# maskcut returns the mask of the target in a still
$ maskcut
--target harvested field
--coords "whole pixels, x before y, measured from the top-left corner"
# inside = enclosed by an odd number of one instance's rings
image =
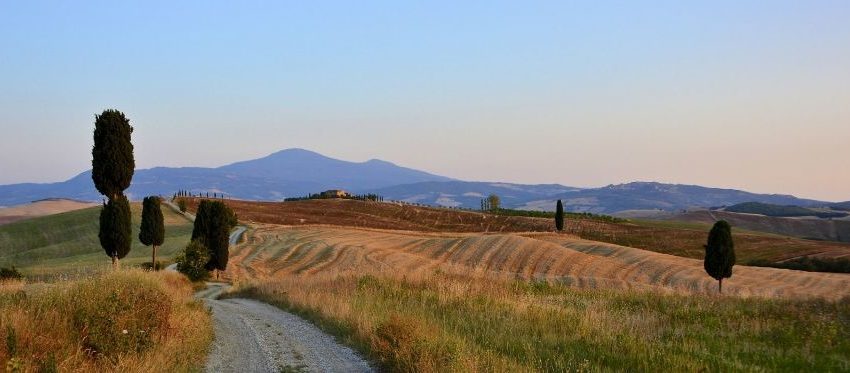
[[[96,206],[96,203],[78,201],[63,199],[49,199],[45,200],[37,201],[27,204],[3,208],[0,208],[0,225],[22,220],[43,216],[78,210]]]
[[[331,227],[287,227],[264,225],[251,230],[246,243],[234,249],[226,276],[236,281],[268,279],[328,273],[386,273],[414,275],[441,272],[523,279],[543,279],[588,288],[638,289],[682,293],[716,293],[716,282],[705,274],[701,261],[551,233],[497,234],[429,233]],[[816,297],[835,299],[850,295],[850,275],[814,273],[742,266],[736,266],[733,277],[724,282],[724,293],[747,296],[805,298]]]
[[[350,200],[315,200],[291,202],[263,202],[224,200],[236,213],[242,222],[248,222],[295,226],[327,225],[426,232],[476,232],[480,233],[537,232],[550,232],[554,230],[554,223],[548,219],[512,216],[500,216],[480,212]],[[704,254],[704,244],[711,225],[689,224],[677,224],[672,222],[648,223],[641,222],[615,223],[593,220],[567,219],[565,228],[566,232],[584,239],[610,243],[690,258],[701,259]],[[808,255],[837,257],[850,256],[850,244],[820,241],[733,230],[739,264],[758,259],[777,261]],[[187,198],[190,210],[196,210],[199,199]]]

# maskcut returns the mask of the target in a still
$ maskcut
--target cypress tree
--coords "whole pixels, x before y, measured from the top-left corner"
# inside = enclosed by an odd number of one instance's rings
[[[556,204],[555,223],[557,231],[562,231],[564,227],[564,211],[562,201],[559,199]]]
[[[728,222],[721,220],[714,225],[709,234],[707,243],[705,246],[705,254],[704,267],[707,273],[713,278],[718,280],[719,290],[722,294],[722,279],[732,277],[732,268],[735,264],[736,258],[734,248],[734,244],[731,233],[731,227]]]
[[[135,166],[131,136],[133,129],[124,114],[120,111],[109,109],[95,116],[95,127],[93,135],[94,144],[92,150],[92,179],[97,190],[109,199],[101,212],[99,233],[100,243],[104,250],[112,259],[113,267],[118,268],[118,260],[126,256],[130,249],[131,237],[131,219],[129,203],[123,193],[131,183],[134,172]]]
[[[106,254],[112,258],[114,268],[118,266],[118,260],[123,258],[129,253],[132,241],[131,214],[129,202],[123,194],[119,194],[117,198],[109,199],[107,203],[102,208],[99,221],[100,225],[100,229],[98,235],[100,243]]]
[[[92,176],[96,189],[102,194],[111,199],[115,198],[130,186],[134,172],[135,166],[131,136],[133,129],[124,114],[116,110],[106,110],[95,118],[94,143],[92,151]]]
[[[156,265],[156,257],[157,247],[162,245],[164,241],[164,220],[161,208],[161,201],[159,197],[154,196],[144,197],[143,204],[142,218],[139,236],[139,240],[146,246],[152,246],[152,270],[157,270]]]
[[[237,225],[237,217],[227,205],[220,201],[214,201],[202,200],[199,206],[192,235],[192,240],[197,240],[207,248],[209,259],[205,266],[206,270],[225,270],[229,260],[229,234],[231,229]]]

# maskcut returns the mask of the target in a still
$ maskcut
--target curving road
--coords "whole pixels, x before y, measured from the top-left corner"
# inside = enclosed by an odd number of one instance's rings
[[[374,371],[366,361],[349,348],[337,343],[333,337],[323,332],[315,326],[299,317],[262,302],[246,299],[216,299],[231,286],[227,283],[207,282],[207,289],[197,292],[195,296],[204,300],[212,312],[215,336],[205,369],[209,372],[280,372],[284,371],[307,372],[370,372]],[[247,228],[241,225],[230,234],[230,245],[236,245]],[[176,270],[176,263],[166,269]]]

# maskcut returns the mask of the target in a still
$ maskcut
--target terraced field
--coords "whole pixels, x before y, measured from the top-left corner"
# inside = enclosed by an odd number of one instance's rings
[[[431,274],[437,271],[469,275],[527,279],[544,279],[589,288],[641,289],[681,293],[716,293],[716,282],[705,274],[701,261],[551,233],[487,234],[410,232],[338,227],[291,227],[261,225],[249,231],[247,242],[233,249],[227,276],[236,281],[271,279],[303,275],[356,273]],[[724,282],[724,292],[744,296],[785,297],[801,298],[816,297],[835,299],[850,295],[850,275],[813,273],[764,268],[737,266],[732,278]]]

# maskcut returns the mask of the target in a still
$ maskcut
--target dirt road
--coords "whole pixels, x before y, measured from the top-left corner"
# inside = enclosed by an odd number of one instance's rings
[[[207,372],[270,372],[293,371],[326,372],[369,372],[373,371],[369,364],[349,348],[339,344],[334,339],[303,319],[261,302],[245,299],[233,299],[219,300],[211,298],[220,294],[228,285],[212,283],[206,291],[200,293],[212,310],[215,330],[215,339],[206,366]]]

